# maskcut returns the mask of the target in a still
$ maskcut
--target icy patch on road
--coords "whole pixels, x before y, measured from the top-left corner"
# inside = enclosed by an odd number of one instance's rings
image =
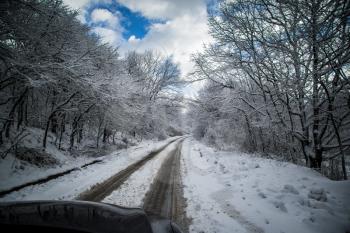
[[[42,184],[27,187],[7,195],[0,199],[0,201],[29,200],[70,200],[76,198],[81,193],[96,184],[102,182],[131,164],[139,160],[153,151],[158,149],[169,143],[169,142],[175,138],[171,138],[160,142],[145,142],[139,145],[115,152],[103,157],[99,157],[104,160],[102,163],[94,164],[80,170],[71,172],[72,173]]]
[[[102,201],[107,203],[114,204],[126,207],[142,207],[144,198],[159,170],[162,164],[168,155],[171,151],[176,149],[177,143],[173,143],[167,147],[154,158],[146,163],[146,164],[130,176],[121,186]]]
[[[183,144],[183,156],[182,165],[184,192],[188,204],[187,213],[193,220],[190,228],[190,232],[265,232],[272,233],[313,232],[317,233],[342,232],[350,231],[350,181],[332,181],[322,176],[318,173],[310,169],[283,162],[255,157],[246,153],[236,152],[223,152],[212,149],[191,139],[186,139]]]

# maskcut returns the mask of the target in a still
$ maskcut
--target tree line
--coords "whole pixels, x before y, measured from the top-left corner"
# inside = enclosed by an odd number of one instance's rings
[[[320,170],[335,179],[347,179],[347,167],[350,151],[350,89],[349,74],[350,46],[350,26],[349,22],[350,8],[350,0],[298,0],[294,1],[260,0],[237,0],[221,3],[218,9],[212,12],[209,20],[210,30],[215,42],[207,46],[204,52],[195,55],[196,70],[193,75],[198,80],[209,80],[196,100],[192,102],[189,114],[196,119],[191,122],[194,135],[220,147],[236,144],[249,151],[278,154],[296,163],[302,162],[310,167]]]
[[[175,133],[180,106],[181,97],[175,90],[181,85],[179,68],[173,61],[172,56],[166,57],[152,51],[142,53],[130,52],[122,57],[115,48],[101,42],[99,38],[77,19],[78,13],[68,8],[59,0],[4,0],[0,5],[0,146],[13,145],[23,139],[27,128],[36,128],[41,130],[42,137],[41,146],[44,150],[47,146],[49,133],[55,137],[51,142],[61,149],[64,141],[71,149],[87,138],[95,141],[95,146],[99,147],[103,143],[112,142],[116,133],[123,133],[134,137],[147,138],[163,138]]]

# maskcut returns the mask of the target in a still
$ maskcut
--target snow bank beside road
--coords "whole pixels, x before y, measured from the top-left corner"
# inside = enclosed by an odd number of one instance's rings
[[[266,232],[270,233],[291,232],[320,232],[329,233],[350,231],[350,181],[332,181],[307,168],[288,163],[254,157],[248,154],[242,153],[217,152],[191,139],[187,139],[183,144],[183,158],[184,192],[188,202],[187,213],[193,219],[191,231],[196,232]]]
[[[120,171],[134,162],[135,162],[152,152],[166,145],[176,138],[169,138],[169,139],[159,142],[146,141],[134,147],[114,152],[106,156],[102,157],[103,161],[102,163],[95,164],[78,171],[74,171],[69,174],[43,184],[28,187],[12,193],[1,198],[0,201],[23,200],[55,200],[53,199],[67,200],[76,198],[79,194],[97,183],[101,182]]]
[[[72,151],[68,150],[70,144],[66,140],[62,141],[62,147],[66,150],[59,150],[55,144],[56,136],[49,132],[48,135],[48,143],[44,152],[42,148],[42,140],[44,132],[42,129],[28,127],[25,131],[28,136],[22,140],[17,149],[18,154],[22,157],[22,160],[17,158],[12,151],[7,154],[5,158],[0,159],[0,191],[6,191],[23,184],[35,181],[55,174],[64,172],[71,169],[80,167],[95,160],[99,157],[109,154],[108,152],[117,145],[107,145],[106,148],[101,148],[97,149],[91,147],[93,142],[88,138],[87,138],[76,148]],[[11,146],[6,143],[0,149],[0,151],[5,150]],[[145,141],[138,146],[146,145],[149,143],[153,143],[153,141]],[[35,158],[41,159],[37,161],[37,165],[34,165]],[[29,159],[33,162],[24,161],[23,158]],[[121,140],[116,140],[117,144]],[[52,161],[49,164],[48,161]]]

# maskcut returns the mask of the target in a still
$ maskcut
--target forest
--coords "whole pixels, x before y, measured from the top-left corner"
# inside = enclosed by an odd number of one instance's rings
[[[230,148],[238,146],[246,151],[261,153],[267,155],[275,154],[280,158],[311,167],[322,172],[333,179],[347,179],[346,166],[350,149],[350,84],[349,80],[350,38],[349,16],[350,2],[338,0],[302,0],[298,1],[248,0],[237,0],[230,2],[223,2],[217,10],[212,12],[209,20],[210,32],[216,42],[206,46],[205,51],[194,55],[196,69],[192,76],[192,80],[209,80],[197,99],[191,102],[189,111],[194,136],[220,148]]]
[[[58,0],[41,1],[27,1],[18,0],[1,2],[0,28],[0,144],[4,149],[1,155],[2,159],[10,152],[16,151],[23,140],[33,137],[33,130],[39,134],[41,148],[45,150],[49,142],[61,150],[70,150],[87,145],[99,148],[103,144],[113,144],[117,136],[125,145],[130,137],[139,139],[148,138],[163,139],[170,135],[179,134],[178,122],[182,98],[177,89],[182,85],[179,68],[172,58],[150,50],[143,53],[131,51],[122,57],[116,48],[103,44],[98,36],[90,32],[89,28],[81,23],[77,18],[78,12],[70,9]]]
[[[39,133],[39,147],[45,151],[49,142],[61,151],[73,150],[88,146],[98,148],[107,144],[128,144],[129,139],[162,139],[191,131],[195,138],[221,149],[237,148],[311,167],[334,179],[348,179],[346,170],[350,146],[350,103],[349,62],[350,58],[349,1],[335,0],[290,1],[252,0],[223,1],[210,11],[208,22],[213,42],[205,45],[204,51],[193,54],[194,70],[185,81],[181,76],[181,70],[171,55],[165,56],[155,50],[148,50],[143,53],[132,51],[122,55],[117,48],[105,43],[85,25],[77,19],[78,12],[69,8],[60,1],[14,0],[1,3],[0,28],[0,134],[1,158],[20,149],[21,142]],[[184,99],[181,89],[184,85],[199,81],[204,82],[204,86],[194,99]]]

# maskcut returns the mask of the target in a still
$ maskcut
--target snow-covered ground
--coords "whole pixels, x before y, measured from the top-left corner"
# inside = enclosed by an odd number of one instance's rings
[[[114,152],[99,159],[103,159],[103,163],[94,164],[80,170],[71,172],[69,174],[40,185],[30,186],[9,194],[0,199],[0,201],[21,200],[55,200],[53,199],[67,200],[76,198],[78,194],[88,189],[92,186],[103,181],[113,175],[145,156],[151,152],[158,149],[167,144],[175,138],[170,138],[160,142],[146,141],[136,146]],[[56,171],[55,170],[48,169],[45,174],[45,171],[38,170],[33,170],[33,174],[28,174],[28,180],[36,179],[35,178],[40,175],[36,174],[44,175]],[[13,178],[9,174],[7,182],[20,180],[23,176],[23,175]],[[70,166],[77,166],[73,162]],[[1,176],[5,179],[6,179],[6,176]],[[11,184],[6,185],[11,187]]]
[[[350,181],[332,181],[312,170],[307,168],[284,162],[261,158],[241,152],[228,152],[216,151],[188,137],[183,143],[181,164],[184,193],[187,203],[186,209],[188,217],[192,218],[190,232],[215,232],[219,233],[244,232],[264,232],[269,233],[310,232],[333,233],[350,231]],[[153,142],[149,141],[128,149],[117,151],[103,157],[103,162],[71,173],[44,184],[28,187],[3,197],[0,201],[18,200],[73,199],[79,194],[94,185],[106,179],[155,150],[165,145],[175,138],[159,142]],[[143,198],[154,180],[161,165],[171,150],[175,149],[177,143],[173,143],[129,177],[125,183],[102,201],[104,202],[131,207],[141,207]]]
[[[47,177],[49,175],[55,174],[66,171],[73,168],[80,167],[85,164],[93,161],[97,159],[98,155],[94,156],[87,156],[83,154],[79,156],[74,155],[66,150],[59,150],[55,144],[56,137],[51,133],[49,133],[47,146],[45,150],[46,156],[44,156],[57,162],[52,165],[39,167],[28,162],[16,158],[13,153],[9,153],[6,157],[0,160],[0,191],[6,190],[36,180]],[[22,140],[20,146],[29,149],[34,149],[38,151],[42,151],[42,139],[44,132],[43,130],[36,128],[32,128],[28,127],[25,132],[29,135]],[[95,143],[88,139],[86,139],[79,145],[79,149],[91,146]],[[63,140],[62,144],[62,148],[69,149],[69,142]],[[153,143],[153,141],[145,141],[140,144],[137,147],[148,145]],[[9,145],[4,145],[0,150],[9,147]],[[104,150],[102,149],[101,155],[106,154]]]
[[[224,152],[216,151],[191,139],[186,139],[183,144],[182,155],[182,167],[185,199],[187,197],[187,213],[192,219],[191,232],[219,232],[223,233],[242,232],[266,232],[270,233],[293,232],[322,232],[327,233],[350,232],[350,181],[332,181],[312,170],[304,167],[297,166],[293,164],[255,157],[241,152]]]
[[[5,158],[0,160],[0,190],[6,190],[19,185],[42,178],[48,175],[54,174],[78,167],[95,159],[93,158],[84,156],[72,158],[69,153],[58,149],[57,147],[50,143],[53,137],[50,133],[48,136],[48,142],[47,146],[46,151],[50,156],[58,162],[58,165],[46,167],[39,167],[24,161],[18,159],[10,152]],[[43,131],[35,128],[29,128],[25,131],[30,134],[30,137],[26,137],[22,142],[21,146],[28,148],[40,148],[42,145],[42,137]]]
[[[175,150],[177,143],[173,143],[167,147],[154,158],[148,162],[136,172],[130,176],[128,180],[110,195],[103,200],[103,202],[124,206],[131,207],[142,207],[143,203],[143,200],[153,181],[156,176],[159,169],[162,163],[168,155],[170,151]]]
[[[0,166],[0,189],[1,191],[9,189],[25,183],[37,180],[48,176],[54,174],[62,172],[74,168],[79,167],[96,159],[96,158],[81,156],[82,157],[71,158],[60,151],[56,153],[52,153],[52,155],[56,155],[56,157],[60,158],[60,164],[56,166],[48,167],[39,167],[26,162],[20,161],[13,156],[11,154],[1,161]],[[19,163],[21,165],[15,165]]]

